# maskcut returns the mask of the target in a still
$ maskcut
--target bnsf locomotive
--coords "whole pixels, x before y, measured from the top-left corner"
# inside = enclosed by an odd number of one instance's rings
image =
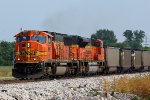
[[[137,70],[141,71],[144,70],[150,70],[150,52],[148,51],[136,51],[132,50],[124,49],[109,47],[104,48],[103,45],[103,41],[98,39],[94,39],[84,38],[80,36],[74,35],[60,34],[60,33],[44,31],[31,30],[27,30],[19,33],[15,36],[16,38],[16,42],[14,63],[14,67],[12,71],[13,76],[17,78],[38,78],[47,76],[51,77],[52,76],[59,76],[82,75],[97,74],[104,73],[115,72],[119,73],[127,71],[131,72]]]

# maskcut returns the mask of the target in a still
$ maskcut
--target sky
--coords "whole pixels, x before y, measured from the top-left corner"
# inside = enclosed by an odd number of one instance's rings
[[[0,0],[0,41],[4,40],[7,41],[13,41],[15,40],[14,35],[15,37],[15,34],[19,33],[21,28],[24,30],[37,30],[57,32],[61,33],[74,35],[78,35],[89,38],[91,34],[96,33],[97,30],[102,29],[106,29],[113,30],[119,42],[120,41],[124,41],[125,38],[122,36],[123,32],[127,29],[133,30],[141,30],[145,31],[145,33],[148,39],[148,43],[150,46],[150,0]]]

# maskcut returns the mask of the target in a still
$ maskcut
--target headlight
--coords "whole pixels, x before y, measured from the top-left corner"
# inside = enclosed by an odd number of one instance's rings
[[[20,59],[21,58],[16,59],[19,61]]]
[[[27,47],[30,47],[30,43],[27,43]]]
[[[35,61],[36,61],[36,58],[32,59]]]

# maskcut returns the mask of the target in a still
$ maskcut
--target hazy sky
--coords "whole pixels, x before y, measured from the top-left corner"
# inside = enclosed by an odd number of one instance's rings
[[[33,29],[40,30],[45,30],[52,31],[69,34],[76,34],[87,37],[90,37],[91,34],[96,32],[96,30],[101,29],[109,29],[114,31],[119,41],[123,41],[124,39],[122,35],[122,34],[126,29],[137,30],[143,30],[147,36],[149,41],[148,44],[150,44],[150,0],[0,0],[0,41],[2,40],[13,41],[15,37],[13,37],[16,33],[20,32],[20,28],[23,28],[23,30]]]

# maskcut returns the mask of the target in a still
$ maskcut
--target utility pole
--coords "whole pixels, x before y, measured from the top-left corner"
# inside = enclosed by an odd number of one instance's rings
[[[22,28],[20,28],[21,33],[22,32]]]
[[[148,38],[145,34],[145,41],[144,46],[147,47],[148,47]]]

